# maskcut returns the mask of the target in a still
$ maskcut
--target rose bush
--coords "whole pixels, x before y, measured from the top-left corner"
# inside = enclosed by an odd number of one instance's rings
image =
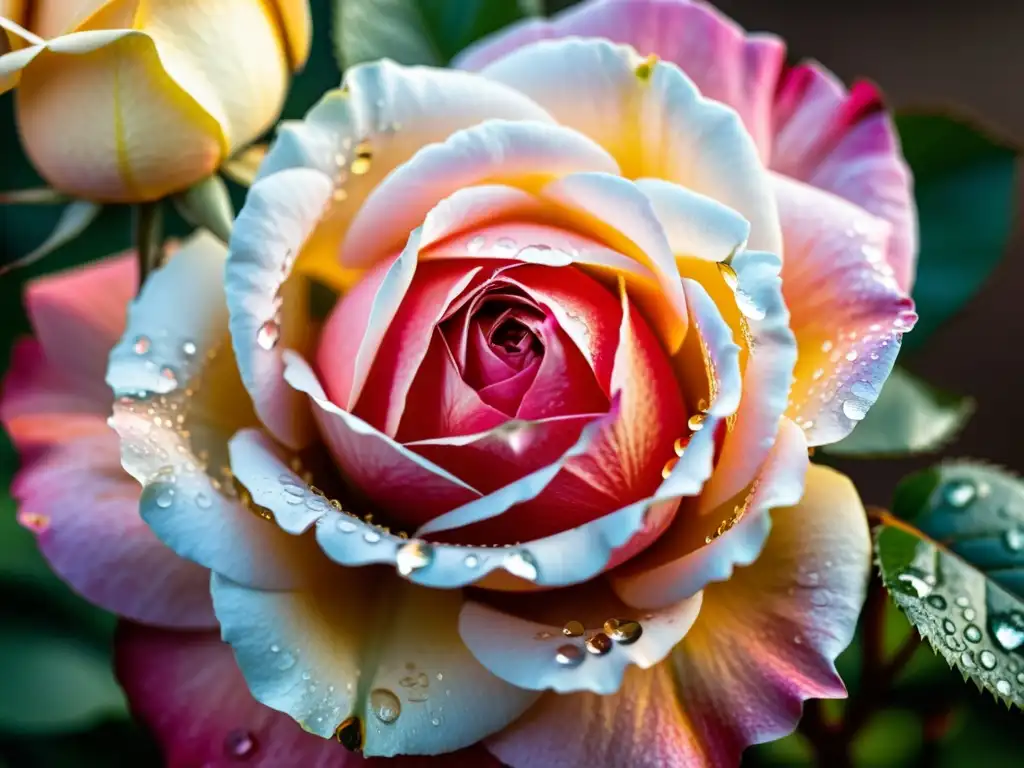
[[[29,461],[14,489],[53,567],[89,598],[143,625],[210,632],[174,633],[127,624],[119,642],[119,671],[129,696],[179,766],[242,757],[267,765],[351,765],[331,737],[368,756],[449,753],[486,739],[487,751],[514,768],[561,765],[651,766],[736,763],[743,748],[791,732],[804,700],[845,694],[832,662],[851,638],[864,594],[870,548],[864,510],[848,479],[808,462],[808,449],[846,436],[871,406],[915,317],[908,291],[917,250],[909,181],[889,119],[870,85],[846,89],[814,64],[787,69],[778,39],[747,35],[708,7],[680,0],[608,0],[510,30],[467,51],[456,71],[376,63],[354,67],[303,121],[283,124],[234,228],[228,253],[208,235],[195,236],[148,281],[121,321],[135,278],[130,260],[119,260],[33,285],[27,303],[38,340],[21,344],[1,402],[4,422]],[[141,498],[117,467],[119,461],[143,487]],[[491,760],[476,746],[467,765]],[[325,286],[339,298],[324,308]]]
[[[7,1],[0,3],[0,15],[20,26],[7,25],[0,53],[15,49],[0,59],[0,93],[16,86],[16,119],[23,147],[38,172],[57,190],[92,200],[128,202],[152,200],[183,189],[216,171],[225,159],[263,134],[278,118],[288,88],[290,71],[302,67],[309,53],[311,26],[307,0],[153,0],[40,0],[31,4]],[[68,126],[75,126],[74,140],[67,139]]]

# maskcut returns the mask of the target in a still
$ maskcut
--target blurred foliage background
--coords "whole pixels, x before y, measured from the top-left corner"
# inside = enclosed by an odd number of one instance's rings
[[[915,455],[944,441],[941,455],[973,455],[1024,471],[1019,442],[1024,414],[1012,373],[1024,363],[1024,351],[1005,340],[1024,332],[1019,286],[1024,284],[1024,259],[1003,258],[1007,252],[1024,257],[1019,237],[1012,240],[1019,138],[1024,137],[1024,108],[1014,111],[1012,86],[1024,73],[1024,59],[1002,11],[1024,17],[1024,12],[982,0],[956,8],[908,0],[898,6],[877,0],[838,5],[800,0],[722,0],[716,4],[750,30],[768,29],[787,39],[795,57],[814,56],[848,80],[866,73],[895,97],[900,129],[918,181],[917,197],[922,217],[922,261],[915,293],[922,322],[904,346],[901,392],[891,389],[890,410],[858,429],[859,441],[820,458],[853,475],[867,502],[889,507],[898,478],[937,461],[937,454]],[[132,720],[109,666],[114,618],[86,604],[48,570],[29,533],[16,523],[14,502],[6,491],[19,462],[5,435],[0,438],[0,767],[160,765],[159,750]],[[747,752],[749,765],[853,764],[867,766],[1020,765],[1024,748],[1021,716],[965,682],[926,646],[876,582],[864,615],[865,631],[840,659],[839,668],[851,691],[850,701],[811,707],[801,734]],[[468,43],[526,14],[550,13],[573,3],[565,0],[311,0],[316,21],[311,60],[294,82],[282,117],[298,118],[342,77],[336,53],[347,63],[387,55],[400,61],[444,64]],[[79,238],[32,266],[0,277],[0,373],[5,369],[13,340],[29,330],[21,304],[22,285],[32,277],[125,250],[131,243],[130,211],[111,205]],[[60,217],[59,205],[0,205],[0,265],[25,255],[44,241]],[[0,98],[0,192],[42,185],[18,147],[11,93]],[[914,457],[866,462],[862,456],[884,453],[871,439],[882,429],[904,441],[896,452]],[[415,6],[415,34],[373,14],[381,6]],[[908,401],[929,409],[919,418],[906,418]],[[184,235],[189,226],[172,215],[169,232]],[[244,187],[229,185],[236,210],[244,200]],[[951,71],[950,39],[963,44]],[[859,721],[854,731],[834,730],[843,719]],[[928,9],[928,17],[908,16],[909,8]],[[894,657],[905,663],[898,671],[887,665]],[[946,110],[965,102],[969,111]],[[987,116],[999,125],[980,127]]]

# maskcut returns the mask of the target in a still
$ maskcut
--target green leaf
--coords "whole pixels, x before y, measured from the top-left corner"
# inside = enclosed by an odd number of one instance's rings
[[[185,220],[195,226],[207,229],[225,243],[229,240],[235,215],[227,185],[220,176],[212,175],[197,183],[185,191],[172,197],[175,207]]]
[[[6,614],[0,634],[0,713],[0,732],[21,732],[63,731],[80,728],[111,716],[127,716],[124,696],[112,674],[109,654],[80,638],[34,622],[25,622]]]
[[[920,258],[913,295],[920,317],[915,330],[904,338],[904,349],[918,348],[937,327],[967,304],[978,291],[1001,259],[1011,232],[1016,208],[1014,197],[1017,151],[961,121],[940,115],[910,114],[896,117],[905,155],[915,177],[915,194],[920,220]]]
[[[542,12],[538,0],[463,0],[457,3],[450,0],[335,0],[334,34],[335,48],[339,63],[343,68],[360,62],[389,58],[404,64],[444,65],[471,43],[516,21]]]
[[[55,227],[45,241],[32,251],[24,256],[0,267],[0,276],[14,269],[18,269],[29,266],[42,259],[64,245],[70,242],[83,233],[96,218],[101,210],[101,205],[86,201],[76,201],[66,207],[59,218]]]
[[[936,467],[903,480],[895,494],[893,515],[885,514],[876,531],[876,547],[879,570],[887,590],[915,627],[951,666],[956,666],[964,676],[1008,703],[1024,706],[1024,482],[1003,470],[972,462],[957,462]]]
[[[974,411],[975,403],[969,398],[956,396],[937,390],[904,369],[896,366],[885,384],[878,399],[865,418],[848,437],[837,443],[823,448],[826,453],[838,456],[861,457],[896,457],[939,450],[958,434]]]

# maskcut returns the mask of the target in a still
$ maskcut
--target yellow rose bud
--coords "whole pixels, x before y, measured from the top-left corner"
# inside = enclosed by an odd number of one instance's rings
[[[24,149],[41,175],[56,189],[87,199],[116,202],[151,201],[182,189],[213,173],[228,156],[257,138],[276,121],[286,95],[290,71],[300,68],[308,56],[311,32],[308,0],[40,0],[30,5],[15,0],[0,0],[0,14],[24,28],[5,23],[6,45],[0,58],[0,90],[16,87],[16,117]]]

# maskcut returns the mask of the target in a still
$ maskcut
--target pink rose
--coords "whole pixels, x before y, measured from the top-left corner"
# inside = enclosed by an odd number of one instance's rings
[[[848,91],[816,66],[784,69],[781,42],[744,33],[708,7],[680,0],[607,0],[509,30],[468,50],[459,64],[475,73],[379,63],[359,66],[301,122],[283,125],[236,224],[228,254],[205,234],[188,241],[133,302],[107,371],[124,468],[144,486],[138,508],[103,423],[110,401],[98,382],[133,280],[130,262],[116,261],[33,286],[28,302],[39,341],[20,346],[1,408],[18,447],[38,457],[20,475],[15,489],[54,567],[88,597],[144,625],[212,632],[185,634],[125,625],[119,667],[128,693],[178,766],[242,756],[257,765],[359,765],[329,737],[367,756],[459,754],[473,767],[496,758],[513,768],[588,765],[644,767],[736,763],[744,747],[790,733],[805,699],[845,695],[832,662],[850,640],[864,594],[870,548],[864,510],[848,479],[808,462],[808,448],[845,437],[872,404],[915,317],[908,295],[916,246],[909,182],[889,119],[868,85]],[[325,285],[340,297],[329,313],[320,309]]]

